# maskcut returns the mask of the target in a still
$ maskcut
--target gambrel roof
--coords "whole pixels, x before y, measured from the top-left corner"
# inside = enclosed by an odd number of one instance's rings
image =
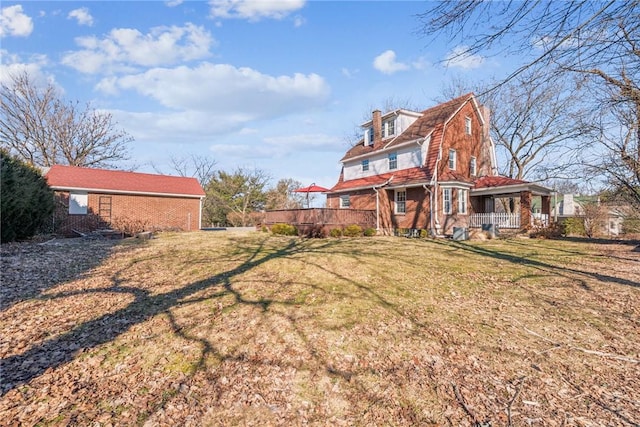
[[[390,138],[376,146],[364,144],[364,138],[349,150],[341,160],[343,163],[361,157],[365,158],[376,153],[386,152],[404,144],[430,139],[425,161],[423,166],[344,181],[342,173],[338,182],[330,191],[336,192],[369,188],[383,184],[393,176],[392,185],[419,185],[431,182],[439,155],[446,123],[468,102],[473,102],[477,106],[473,93],[469,93],[423,111],[420,116],[403,132],[394,138]],[[442,181],[456,181],[460,179],[454,174],[449,174],[452,176],[438,177]]]
[[[72,191],[81,191],[105,193],[172,196],[195,198],[205,197],[205,194],[199,182],[194,178],[133,172],[117,170],[98,169],[60,165],[54,165],[44,174],[49,186],[55,190]]]

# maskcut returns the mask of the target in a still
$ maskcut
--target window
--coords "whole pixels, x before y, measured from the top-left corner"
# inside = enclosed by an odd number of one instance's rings
[[[458,192],[458,213],[461,214],[466,214],[467,212],[467,190],[465,189],[458,189],[457,194]]]
[[[395,193],[395,213],[398,214],[405,214],[406,212],[406,191],[404,190],[396,190]]]
[[[342,195],[344,196],[340,196],[340,208],[349,208],[350,206],[350,196],[348,195]]]
[[[363,160],[362,160],[361,164],[363,173],[364,172],[369,170],[369,160],[367,159]]]
[[[472,133],[472,121],[471,117],[466,117],[465,120],[465,132],[467,135],[471,135]]]
[[[456,150],[452,149],[450,149],[449,152],[449,167],[450,169],[455,170],[456,168]]]
[[[368,131],[368,136],[369,144],[367,145],[373,145],[374,139],[374,132],[373,128],[369,128]]]
[[[385,122],[384,121],[382,130],[383,132],[383,137],[387,137],[391,136],[395,134],[395,120],[389,120]]]
[[[397,153],[393,152],[395,153],[391,153],[388,155],[389,169],[390,170],[397,169]]]
[[[69,201],[69,214],[87,214],[88,200],[88,194],[85,192],[70,192]]]
[[[443,213],[446,214],[451,214],[452,212],[452,205],[451,201],[452,197],[452,189],[450,188],[443,188]]]
[[[471,157],[470,162],[470,175],[472,176],[476,176],[477,174],[477,162],[476,157]]]

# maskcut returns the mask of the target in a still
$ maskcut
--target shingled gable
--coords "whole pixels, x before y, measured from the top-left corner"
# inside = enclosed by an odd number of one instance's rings
[[[50,186],[55,190],[73,190],[121,194],[155,195],[166,196],[177,196],[189,198],[200,198],[206,195],[198,181],[194,178],[162,175],[114,170],[97,169],[59,165],[54,165],[46,172],[45,176]]]

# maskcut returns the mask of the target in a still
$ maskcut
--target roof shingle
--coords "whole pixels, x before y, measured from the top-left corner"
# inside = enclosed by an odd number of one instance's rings
[[[114,170],[97,169],[60,165],[54,165],[46,172],[45,177],[52,188],[57,189],[74,189],[90,191],[110,191],[122,193],[179,195],[190,197],[203,197],[205,194],[199,182],[194,178],[152,174]]]

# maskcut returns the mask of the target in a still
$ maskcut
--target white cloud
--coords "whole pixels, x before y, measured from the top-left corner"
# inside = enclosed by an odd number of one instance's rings
[[[79,25],[92,26],[93,24],[93,18],[90,13],[88,8],[84,7],[83,8],[75,9],[68,13],[67,19],[76,19]]]
[[[202,27],[188,23],[184,26],[156,27],[151,29],[150,33],[143,34],[137,30],[124,28],[113,29],[105,38],[101,39],[94,37],[78,37],[75,42],[83,49],[67,53],[62,60],[64,64],[84,73],[107,73],[115,71],[133,71],[133,67],[140,66],[149,67],[174,64],[178,62],[199,59],[209,56],[209,50],[214,41],[210,33]]]
[[[53,77],[44,73],[42,69],[47,65],[48,61],[47,57],[44,55],[35,55],[30,58],[28,62],[24,62],[18,55],[10,53],[4,49],[0,49],[0,55],[2,58],[2,62],[0,65],[0,83],[6,83],[10,82],[12,76],[25,72],[29,75],[30,79],[37,84],[42,85],[49,83],[55,84]]]
[[[306,23],[306,22],[305,18],[299,15],[298,15],[294,17],[294,27],[300,27]]]
[[[209,0],[210,10],[210,16],[213,18],[233,18],[246,19],[250,21],[257,21],[263,18],[282,19],[297,10],[303,8],[305,4],[305,0],[262,0],[258,1],[254,0]]]
[[[264,117],[273,117],[279,114],[293,112],[322,104],[329,95],[329,86],[322,77],[316,74],[305,75],[297,73],[291,76],[270,76],[249,68],[239,68],[226,64],[204,63],[195,68],[184,66],[173,68],[154,68],[144,73],[121,77],[114,81],[110,80],[101,82],[104,87],[115,87],[126,90],[134,90],[143,95],[157,100],[164,106],[170,108],[223,113],[236,112],[242,120]]]
[[[22,5],[15,5],[3,8],[2,8],[0,16],[0,36],[18,36],[25,37],[30,35],[33,30],[33,23],[31,18],[27,15],[23,13]]]
[[[214,153],[226,157],[232,157],[242,159],[281,158],[300,151],[309,152],[326,152],[341,151],[345,148],[342,140],[334,136],[323,134],[295,134],[291,135],[264,138],[259,144],[214,144],[209,147]]]
[[[373,65],[375,69],[385,74],[392,74],[398,71],[402,71],[407,70],[410,68],[407,64],[400,62],[396,62],[396,53],[392,50],[387,50],[381,54],[376,57],[373,62]]]
[[[482,56],[469,53],[467,46],[457,46],[447,55],[446,59],[446,63],[447,67],[455,67],[464,69],[468,70],[478,68],[483,65],[485,60]]]
[[[179,5],[183,3],[185,1],[183,0],[166,0],[165,3],[168,7],[174,7]]]

